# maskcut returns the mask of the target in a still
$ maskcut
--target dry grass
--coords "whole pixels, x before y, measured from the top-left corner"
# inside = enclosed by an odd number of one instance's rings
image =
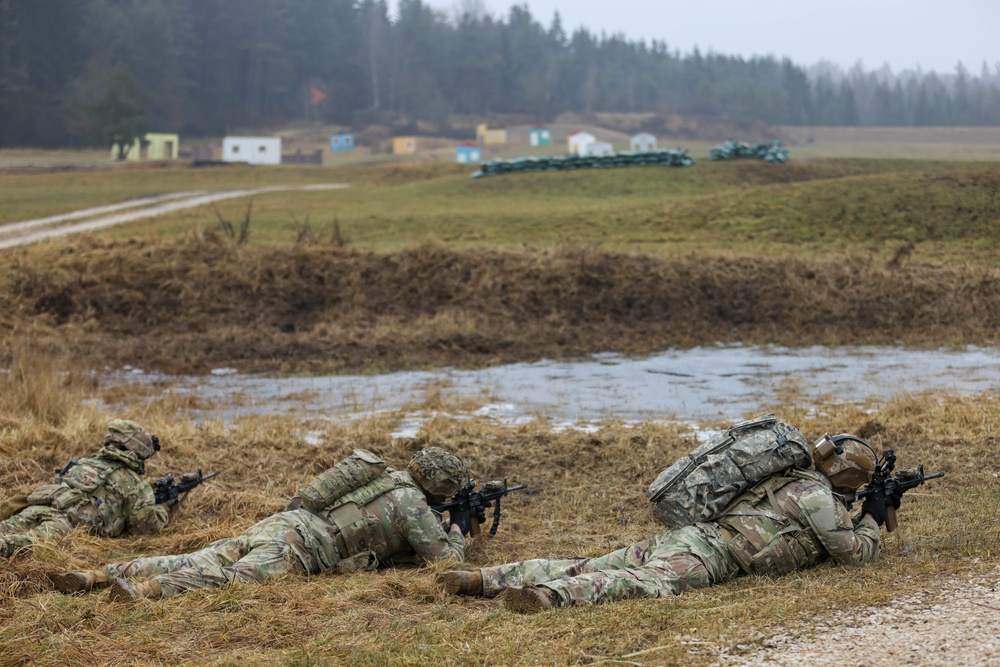
[[[134,606],[109,602],[106,593],[68,597],[50,591],[43,574],[60,569],[92,566],[137,555],[191,550],[240,531],[282,506],[285,499],[315,474],[360,446],[375,449],[397,466],[427,443],[443,446],[461,455],[480,479],[506,476],[530,489],[510,498],[498,538],[473,543],[468,552],[469,567],[545,555],[598,555],[656,532],[643,492],[656,471],[696,444],[686,425],[607,423],[598,433],[555,432],[543,421],[509,428],[484,419],[436,418],[414,438],[392,440],[390,434],[400,415],[384,415],[349,424],[270,417],[245,418],[230,424],[190,422],[176,404],[136,402],[135,410],[121,416],[139,419],[161,437],[165,449],[150,462],[149,476],[198,468],[224,473],[192,494],[172,526],[153,538],[104,540],[77,533],[2,566],[0,577],[0,665],[102,664],[327,665],[591,664],[619,660],[634,664],[710,664],[712,646],[755,645],[765,634],[797,628],[797,619],[819,620],[840,610],[887,604],[898,594],[933,589],[936,580],[995,567],[1000,538],[994,513],[1000,497],[995,459],[1000,431],[1000,407],[996,394],[968,398],[943,395],[909,396],[871,407],[796,404],[793,386],[786,397],[760,410],[775,410],[813,439],[823,432],[870,430],[879,446],[895,448],[902,466],[922,462],[947,476],[908,494],[900,513],[901,530],[887,539],[883,556],[872,566],[855,569],[825,566],[777,580],[750,578],[672,599],[636,601],[522,617],[504,611],[497,601],[445,597],[432,586],[434,568],[394,570],[354,576],[286,577],[261,586],[243,585]],[[0,442],[0,494],[44,481],[67,458],[94,450],[109,418],[88,404],[86,384],[65,383],[57,361],[22,374],[0,375],[0,396],[20,395],[4,403]],[[468,410],[471,398],[453,405],[431,388],[426,408]]]
[[[13,252],[0,282],[0,363],[9,364],[26,338],[43,351],[61,350],[89,368],[132,366],[175,373],[200,372],[223,366],[252,370],[305,372],[405,368],[445,365],[479,366],[512,361],[567,357],[609,350],[639,353],[719,341],[788,344],[991,344],[1000,328],[1000,275],[995,268],[927,266],[910,261],[903,245],[889,261],[853,257],[813,260],[702,254],[668,258],[640,257],[571,246],[549,251],[456,250],[437,243],[389,254],[363,253],[326,244],[305,246],[240,246],[212,236],[182,240],[109,242],[87,237]]]

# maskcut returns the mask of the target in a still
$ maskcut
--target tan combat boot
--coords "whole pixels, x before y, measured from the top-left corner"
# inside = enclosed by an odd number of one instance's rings
[[[435,581],[437,585],[448,593],[454,595],[479,596],[483,596],[483,581],[482,574],[477,571],[446,571],[436,575]]]
[[[558,598],[554,591],[542,587],[528,586],[526,587],[508,587],[503,594],[503,602],[505,607],[514,612],[524,614],[532,614],[556,608]]]
[[[162,596],[162,592],[159,582],[154,579],[141,582],[130,581],[123,578],[117,578],[111,586],[110,595],[111,600],[128,602],[143,599],[157,599]]]
[[[49,574],[48,578],[57,590],[63,593],[86,592],[106,587],[109,583],[109,576],[107,570],[102,568],[94,570],[57,573]]]

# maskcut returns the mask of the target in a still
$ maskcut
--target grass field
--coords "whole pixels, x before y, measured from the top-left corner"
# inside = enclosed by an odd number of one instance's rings
[[[480,480],[505,476],[530,488],[510,500],[498,538],[474,542],[468,552],[468,568],[545,555],[599,555],[657,532],[644,493],[656,472],[698,444],[690,424],[606,422],[596,433],[557,429],[543,419],[513,427],[473,414],[486,398],[448,395],[433,386],[417,409],[440,414],[412,438],[392,438],[403,411],[344,422],[275,415],[224,422],[192,420],[168,383],[101,391],[99,371],[124,366],[199,374],[219,365],[277,373],[484,365],[613,350],[636,353],[710,343],[996,345],[1000,321],[1000,161],[850,158],[797,160],[785,165],[701,162],[689,169],[639,169],[468,179],[469,167],[432,161],[361,166],[193,169],[182,165],[0,170],[0,225],[164,192],[349,182],[349,190],[266,194],[253,198],[249,243],[240,245],[221,230],[215,209],[200,209],[0,252],[0,496],[46,481],[69,456],[92,452],[112,417],[135,418],[160,436],[165,449],[150,462],[149,477],[201,468],[224,473],[192,494],[175,522],[159,536],[109,541],[77,533],[0,566],[0,666],[84,664],[310,665],[711,664],[717,647],[751,651],[774,634],[892,602],[895,596],[935,589],[936,582],[993,571],[1000,542],[995,513],[1000,497],[995,459],[1000,431],[998,396],[912,395],[861,405],[805,400],[791,385],[758,411],[774,411],[813,440],[823,433],[870,431],[877,446],[896,449],[902,466],[922,463],[946,476],[908,494],[878,563],[858,570],[827,565],[780,579],[747,578],[672,599],[636,601],[522,617],[504,611],[497,601],[447,598],[432,585],[435,568],[390,570],[354,576],[293,577],[133,606],[110,602],[106,593],[67,597],[52,592],[44,574],[147,554],[188,551],[240,531],[276,510],[310,478],[358,447],[371,447],[399,467],[420,447],[439,444],[460,454]],[[220,203],[217,213],[237,225],[247,213],[247,201]]]
[[[599,555],[657,532],[643,494],[653,474],[696,444],[689,425],[609,422],[596,432],[557,431],[541,420],[514,428],[482,419],[435,418],[414,438],[392,439],[389,435],[402,415],[388,414],[347,424],[274,416],[227,422],[190,423],[169,391],[104,396],[116,404],[128,395],[124,413],[107,413],[91,400],[100,395],[86,373],[62,373],[66,360],[28,358],[0,378],[0,488],[13,490],[43,481],[70,456],[94,449],[108,419],[119,414],[139,420],[160,436],[164,450],[150,462],[149,477],[198,468],[224,473],[191,494],[178,518],[160,535],[138,539],[105,540],[74,533],[0,567],[0,665],[125,664],[271,665],[475,665],[628,663],[710,665],[715,647],[747,652],[761,646],[769,635],[891,603],[895,596],[934,590],[935,580],[990,573],[1000,544],[993,508],[1000,502],[1000,487],[993,462],[1000,425],[997,397],[912,396],[873,405],[808,404],[789,395],[766,405],[814,439],[821,433],[866,430],[879,446],[896,448],[902,466],[921,462],[946,476],[908,494],[899,513],[901,530],[887,537],[878,563],[862,568],[823,566],[777,579],[750,577],[671,599],[632,601],[526,617],[506,612],[496,600],[449,598],[433,587],[433,572],[450,565],[347,576],[291,577],[134,605],[110,602],[106,593],[66,597],[51,591],[44,573],[93,566],[138,555],[192,550],[240,531],[272,512],[312,476],[358,447],[372,448],[397,467],[422,445],[441,445],[461,455],[479,479],[506,477],[530,489],[509,499],[498,537],[471,544],[467,568],[544,555]],[[469,414],[476,399],[452,399],[431,391],[424,409]]]
[[[315,238],[330,234],[335,223],[352,248],[379,252],[396,251],[431,239],[457,247],[546,248],[569,243],[634,254],[674,256],[691,252],[731,252],[736,254],[822,256],[833,253],[890,258],[904,245],[914,261],[992,264],[1000,236],[1000,163],[902,160],[841,159],[770,165],[754,162],[700,163],[690,168],[639,168],[586,172],[513,175],[470,180],[468,165],[412,163],[334,169],[307,167],[193,169],[189,167],[134,167],[50,172],[0,171],[0,223],[29,219],[165,192],[344,182],[353,186],[345,191],[272,193],[252,198],[250,236],[253,243],[293,243],[307,227]],[[111,238],[168,237],[218,228],[218,216],[240,222],[247,214],[248,200],[231,200],[212,208],[193,209],[100,232]]]

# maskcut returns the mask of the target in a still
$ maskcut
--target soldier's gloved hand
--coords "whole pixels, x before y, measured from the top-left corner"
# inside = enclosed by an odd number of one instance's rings
[[[880,527],[885,523],[887,512],[888,501],[884,489],[877,489],[870,495],[866,497],[862,506],[862,516],[869,513]]]
[[[901,502],[901,495],[893,494],[889,494],[887,497],[887,505],[892,506],[895,510],[899,509]]]

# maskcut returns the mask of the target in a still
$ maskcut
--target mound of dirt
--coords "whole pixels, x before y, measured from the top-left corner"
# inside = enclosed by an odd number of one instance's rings
[[[247,371],[332,371],[449,365],[468,366],[581,355],[601,351],[644,353],[676,346],[731,342],[793,344],[905,343],[909,344],[982,343],[991,341],[1000,324],[1000,272],[990,269],[878,266],[863,260],[836,258],[820,262],[756,257],[659,259],[583,250],[548,252],[477,250],[460,251],[430,244],[392,254],[361,253],[328,246],[241,246],[210,236],[197,240],[108,242],[86,237],[17,251],[0,280],[0,327],[9,341],[28,331],[37,343],[64,350],[95,367],[127,364],[169,372],[203,372],[223,364]]]

